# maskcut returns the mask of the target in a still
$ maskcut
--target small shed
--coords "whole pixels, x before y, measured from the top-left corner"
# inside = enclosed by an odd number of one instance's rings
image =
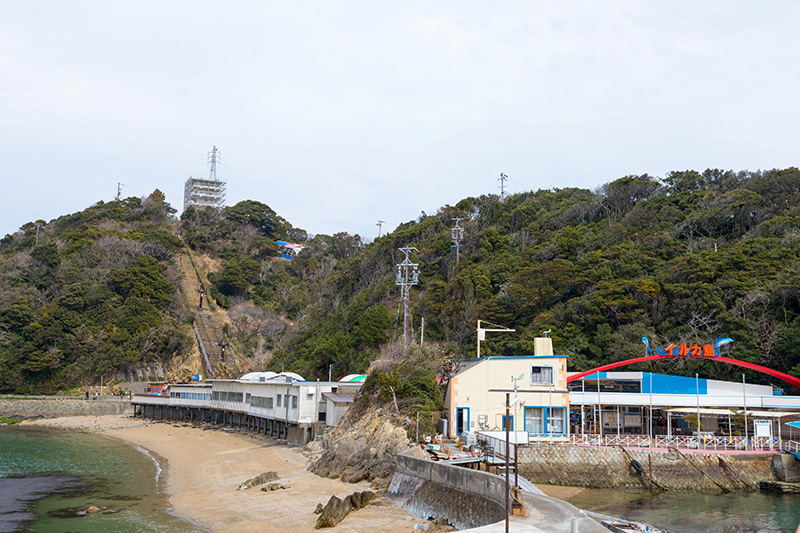
[[[349,392],[325,392],[322,395],[326,402],[326,425],[332,427],[337,425],[340,420],[351,406],[355,399],[356,391]]]

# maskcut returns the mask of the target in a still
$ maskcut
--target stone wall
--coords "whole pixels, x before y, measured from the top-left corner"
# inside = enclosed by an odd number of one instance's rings
[[[48,418],[74,416],[93,416],[127,414],[133,412],[131,404],[127,401],[99,399],[95,400],[63,399],[0,399],[0,418],[25,417],[23,418],[40,417]]]
[[[749,454],[693,453],[673,448],[666,450],[652,450],[643,448],[562,446],[533,446],[518,448],[519,473],[533,483],[601,488],[645,488],[671,490],[729,491],[740,490],[757,490],[759,482],[776,480],[773,468],[772,454]],[[634,466],[640,466],[642,471],[638,471]]]
[[[505,483],[499,476],[446,464],[400,454],[396,457],[397,469],[386,495],[421,518],[444,518],[458,529],[474,528],[505,520]]]

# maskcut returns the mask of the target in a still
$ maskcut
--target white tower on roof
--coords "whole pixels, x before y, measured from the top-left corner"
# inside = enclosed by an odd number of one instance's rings
[[[218,209],[224,207],[226,186],[226,182],[218,179],[216,169],[220,156],[218,149],[214,146],[209,154],[208,159],[210,169],[208,178],[191,177],[185,182],[184,201],[184,211],[191,205],[199,207],[212,207]]]

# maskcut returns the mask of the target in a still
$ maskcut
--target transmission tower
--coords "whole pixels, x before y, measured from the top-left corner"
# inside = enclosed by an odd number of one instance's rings
[[[505,199],[505,182],[508,178],[508,176],[503,173],[500,173],[500,177],[498,180],[500,183],[501,195],[501,201]]]
[[[378,220],[376,225],[379,227],[379,234],[378,236],[380,239],[381,235],[382,226],[385,222],[386,221],[379,220]]]
[[[403,302],[404,310],[404,331],[403,335],[406,346],[407,346],[410,338],[409,333],[410,297],[410,290],[411,286],[418,284],[418,264],[411,262],[410,257],[411,252],[418,249],[411,247],[406,247],[398,249],[405,254],[404,261],[397,265],[396,285],[400,285],[401,289],[401,298]]]
[[[463,238],[463,234],[464,228],[460,226],[460,222],[464,219],[459,217],[452,218],[455,222],[455,226],[451,230],[451,240],[453,241],[454,247],[456,251],[456,255],[457,265],[460,261],[460,256],[461,242]]]
[[[218,159],[218,154],[217,156],[218,151],[215,145],[214,145],[211,152],[209,153],[208,160],[210,167],[209,180],[213,181],[217,181],[216,167]]]

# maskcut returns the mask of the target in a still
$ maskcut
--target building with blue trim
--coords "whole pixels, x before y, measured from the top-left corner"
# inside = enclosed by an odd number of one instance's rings
[[[490,357],[461,361],[449,381],[445,401],[449,425],[447,433],[451,437],[468,432],[504,430],[507,423],[511,431],[526,431],[531,439],[565,439],[569,437],[569,393],[566,386],[567,370],[567,355],[553,355],[551,338],[536,338],[534,344],[534,355]],[[512,405],[509,411],[509,418],[505,418],[507,396]]]

